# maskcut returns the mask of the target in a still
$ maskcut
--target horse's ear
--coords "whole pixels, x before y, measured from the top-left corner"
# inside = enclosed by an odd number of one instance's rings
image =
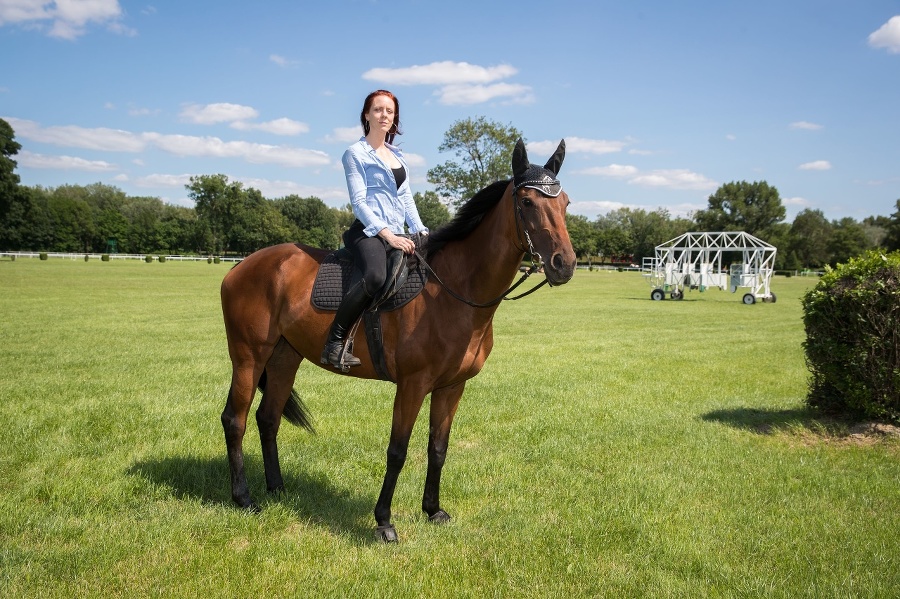
[[[527,155],[526,149],[523,140],[519,138],[516,143],[512,156],[512,167],[514,176],[518,176],[524,173],[530,166]]]
[[[565,157],[565,140],[562,138],[555,152],[547,162],[544,168],[549,170],[556,174],[558,174]]]

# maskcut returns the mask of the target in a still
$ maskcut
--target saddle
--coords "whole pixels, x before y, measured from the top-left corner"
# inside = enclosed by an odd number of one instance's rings
[[[385,283],[375,295],[361,317],[370,354],[380,379],[394,382],[387,370],[384,352],[380,318],[381,313],[401,308],[421,293],[427,280],[427,273],[420,263],[417,254],[407,255],[396,249],[391,249],[387,256],[387,275]],[[360,279],[362,274],[354,262],[352,252],[346,248],[342,248],[327,255],[320,266],[313,286],[311,302],[315,308],[325,311],[336,311],[348,289]],[[361,321],[357,321],[347,337],[349,344],[346,350],[352,352],[352,340]]]

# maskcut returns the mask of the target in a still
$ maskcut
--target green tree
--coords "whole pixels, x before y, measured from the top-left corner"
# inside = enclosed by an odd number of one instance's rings
[[[420,217],[427,228],[433,230],[450,221],[450,214],[448,209],[440,200],[438,194],[434,191],[429,190],[423,193],[417,191],[413,197]]]
[[[895,209],[885,226],[886,230],[882,243],[883,247],[889,251],[900,250],[900,198],[895,202]]]
[[[790,227],[789,241],[786,250],[794,253],[801,266],[812,268],[820,268],[829,263],[830,254],[828,248],[832,233],[832,226],[827,220],[821,210],[805,209],[798,213]]]
[[[160,238],[161,248],[165,248],[171,253],[198,253],[202,251],[203,245],[200,233],[199,223],[195,210],[186,207],[165,204],[160,223]]]
[[[605,215],[598,216],[595,223],[597,248],[603,260],[607,262],[615,257],[632,254],[633,240],[630,232],[623,222],[621,212],[613,211]]]
[[[58,187],[50,192],[48,204],[51,224],[53,229],[53,241],[49,250],[63,252],[91,252],[91,243],[95,234],[95,228],[92,209],[85,199],[84,187],[66,185]]]
[[[295,241],[315,247],[330,249],[336,249],[340,244],[340,230],[337,214],[320,199],[316,197],[303,198],[293,194],[274,201],[274,204],[283,216],[290,229],[290,238]]]
[[[566,221],[566,225],[573,248],[577,257],[591,261],[597,256],[597,231],[593,225],[586,216],[568,213],[565,215]]]
[[[14,131],[7,121],[0,119],[0,220],[3,220],[13,202],[16,201],[20,182],[19,176],[15,172],[17,164],[13,158],[21,148],[20,144],[15,141]]]
[[[156,252],[163,248],[161,241],[161,221],[164,203],[158,198],[152,197],[132,197],[127,199],[120,209],[128,224],[125,242],[119,241],[119,250],[128,253],[149,253]]]
[[[828,250],[830,255],[829,262],[832,266],[845,263],[850,259],[861,255],[871,248],[870,242],[864,227],[852,217],[846,217],[837,221],[833,221],[832,226],[833,233],[828,244]]]
[[[232,209],[233,219],[228,234],[228,241],[225,247],[231,251],[246,255],[267,246],[288,241],[291,236],[291,232],[284,217],[274,203],[264,198],[258,190],[251,188],[244,190],[233,186],[232,191],[236,194],[235,203]]]
[[[205,251],[214,254],[221,254],[228,250],[233,229],[241,216],[243,188],[240,182],[229,183],[227,176],[222,174],[190,177],[190,183],[186,187],[189,196],[195,203],[195,209],[202,228],[205,232],[206,242]]]
[[[745,181],[726,183],[708,198],[708,208],[697,212],[694,217],[700,231],[743,231],[766,240],[773,232],[771,227],[785,219],[786,212],[776,188],[763,181],[749,183]]]
[[[439,195],[449,199],[452,206],[459,206],[489,184],[499,180],[511,178],[511,156],[517,140],[523,135],[511,125],[505,126],[481,116],[474,120],[470,118],[456,121],[444,135],[443,141],[439,148],[440,152],[454,152],[459,161],[450,160],[429,170],[427,174],[428,181],[436,186],[436,191]]]

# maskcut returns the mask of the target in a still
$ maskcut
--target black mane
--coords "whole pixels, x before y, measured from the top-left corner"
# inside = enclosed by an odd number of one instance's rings
[[[493,183],[484,188],[459,208],[452,220],[427,236],[427,241],[424,248],[424,255],[427,259],[433,256],[449,242],[465,239],[481,222],[486,213],[499,202],[509,184],[509,180],[501,180]]]

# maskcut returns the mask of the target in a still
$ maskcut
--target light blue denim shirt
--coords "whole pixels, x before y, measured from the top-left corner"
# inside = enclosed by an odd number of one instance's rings
[[[409,169],[399,149],[389,144],[385,144],[395,155],[408,175],[398,190],[393,173],[388,165],[377,156],[375,150],[362,136],[359,141],[350,146],[343,155],[342,161],[347,181],[351,204],[354,214],[364,226],[364,233],[371,238],[386,227],[394,234],[404,234],[404,222],[408,225],[410,234],[429,231],[421,221],[412,196],[409,180]]]

